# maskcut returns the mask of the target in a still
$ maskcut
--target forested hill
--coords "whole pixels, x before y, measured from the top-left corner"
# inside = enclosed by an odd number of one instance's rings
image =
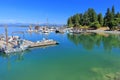
[[[108,8],[104,16],[103,15],[102,13],[97,14],[95,10],[93,8],[89,8],[88,10],[83,13],[78,13],[68,18],[68,19],[67,23],[69,27],[72,27],[77,26],[78,27],[82,26],[82,27],[86,26],[94,28],[98,28],[104,26],[108,27],[107,26],[112,30],[113,29],[120,24],[120,12],[116,12],[114,6],[111,7],[113,8]]]

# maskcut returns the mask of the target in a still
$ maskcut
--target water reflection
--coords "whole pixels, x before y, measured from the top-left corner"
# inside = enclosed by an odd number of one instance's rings
[[[27,51],[16,53],[4,54],[6,53],[0,53],[0,57],[4,58],[5,59],[11,58],[12,57],[16,57],[16,61],[22,61],[23,60],[23,56],[31,50],[27,50]]]
[[[27,51],[18,53],[4,54],[6,53],[0,53],[0,58],[4,59],[4,62],[8,63],[7,64],[7,69],[10,70],[11,70],[12,66],[11,68],[12,65],[10,65],[14,62],[22,62],[24,59],[24,55],[30,51],[28,49]]]
[[[120,35],[106,34],[102,34],[90,33],[86,33],[84,34],[67,34],[68,39],[74,43],[76,45],[82,45],[85,49],[90,50],[91,50],[95,48],[95,46],[99,47],[103,47],[105,50],[110,51],[114,48],[120,48]]]

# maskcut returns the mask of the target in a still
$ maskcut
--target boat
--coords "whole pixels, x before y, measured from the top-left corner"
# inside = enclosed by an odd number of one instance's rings
[[[12,48],[8,48],[4,50],[3,49],[3,53],[10,54],[8,53],[13,53],[22,52],[28,49],[29,46],[19,46],[21,47]]]
[[[31,25],[30,25],[28,30],[26,31],[29,32],[34,32],[34,30],[33,30]]]
[[[48,30],[43,30],[42,33],[50,33],[50,31]]]
[[[5,34],[6,36],[5,41],[2,42],[4,43],[0,49],[0,52],[7,53],[5,54],[12,53],[20,52],[24,51],[29,48],[29,44],[24,44],[25,42],[25,40],[20,39],[20,37],[19,36],[15,37],[13,36],[9,38],[8,35],[7,27],[5,27]],[[16,33],[15,31],[14,33]],[[19,33],[21,33],[20,31]],[[22,34],[24,34],[23,32]],[[17,33],[18,33],[18,32],[17,31]]]

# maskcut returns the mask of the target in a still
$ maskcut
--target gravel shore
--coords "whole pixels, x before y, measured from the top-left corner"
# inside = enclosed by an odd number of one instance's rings
[[[100,33],[105,33],[116,34],[120,34],[120,31],[110,31],[98,30],[87,30],[87,32],[91,32]]]

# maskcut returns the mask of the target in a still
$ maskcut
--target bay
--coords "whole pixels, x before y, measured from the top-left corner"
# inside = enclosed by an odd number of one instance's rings
[[[47,36],[49,39],[53,39],[59,42],[60,43],[59,45],[41,48],[36,48],[30,49],[22,53],[18,53],[10,55],[0,54],[0,80],[111,80],[116,80],[113,78],[120,78],[120,51],[120,35],[104,34],[89,33],[83,34],[66,34],[68,33],[62,34],[55,34],[54,32],[47,35],[39,33],[28,33],[26,32],[27,28],[19,27],[9,27],[8,30],[9,31],[9,35],[12,35],[11,33],[15,31],[24,31],[24,36],[20,34],[13,34],[14,35],[18,35],[25,39],[33,41],[42,40],[42,38]],[[4,32],[4,28],[0,27],[0,34]]]

